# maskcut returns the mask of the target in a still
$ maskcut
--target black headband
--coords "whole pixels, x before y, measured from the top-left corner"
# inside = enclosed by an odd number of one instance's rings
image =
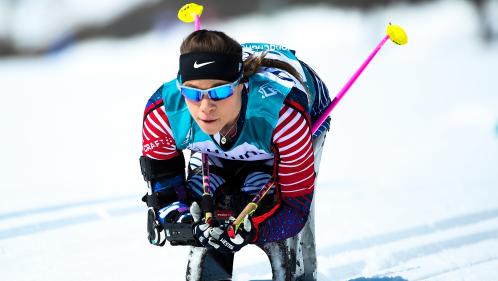
[[[198,52],[194,52],[181,55],[179,61],[179,73],[181,77],[181,81],[184,82],[197,79],[218,79],[232,82],[237,80],[240,76],[242,72],[242,61],[241,57],[233,55],[218,53]]]

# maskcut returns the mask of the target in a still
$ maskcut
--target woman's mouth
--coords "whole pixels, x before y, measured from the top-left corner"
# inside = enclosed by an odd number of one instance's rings
[[[217,119],[198,119],[204,123],[209,124],[213,123],[217,121]]]

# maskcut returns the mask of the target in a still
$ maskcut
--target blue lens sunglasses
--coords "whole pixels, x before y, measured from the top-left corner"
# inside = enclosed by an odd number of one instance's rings
[[[207,89],[202,89],[194,88],[182,85],[179,78],[177,80],[177,86],[183,96],[189,100],[197,102],[202,101],[204,94],[207,94],[210,99],[214,101],[217,101],[225,99],[233,95],[234,90],[236,86],[240,83],[242,76],[240,76],[235,82],[222,85]]]

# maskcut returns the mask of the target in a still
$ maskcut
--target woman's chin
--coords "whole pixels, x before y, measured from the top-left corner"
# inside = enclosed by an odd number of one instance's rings
[[[220,123],[217,121],[219,120],[206,122],[207,121],[198,120],[197,122],[199,126],[203,132],[209,135],[213,135],[219,132],[221,129],[218,123]]]

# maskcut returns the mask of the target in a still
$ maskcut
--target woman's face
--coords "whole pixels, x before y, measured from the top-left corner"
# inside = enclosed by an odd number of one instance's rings
[[[217,101],[213,101],[206,95],[204,95],[202,100],[198,102],[185,98],[188,108],[188,110],[199,126],[206,134],[213,135],[217,133],[225,127],[227,129],[232,126],[240,111],[241,107],[241,94],[243,85],[241,84],[235,87],[233,95],[225,99]],[[198,80],[189,80],[182,85],[200,89],[206,89],[230,83],[229,81],[210,79],[200,79]]]

